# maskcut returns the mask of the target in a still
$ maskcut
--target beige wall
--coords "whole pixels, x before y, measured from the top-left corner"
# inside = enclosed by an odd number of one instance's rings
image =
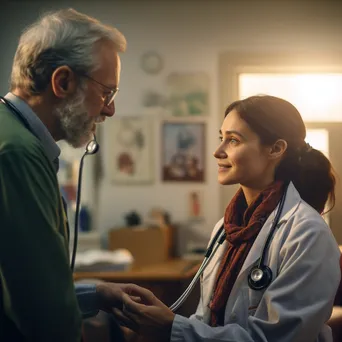
[[[43,10],[70,6],[113,24],[123,31],[128,40],[128,50],[122,57],[122,80],[120,86],[121,90],[117,100],[117,115],[122,116],[143,114],[142,97],[146,89],[165,90],[165,77],[171,72],[205,71],[210,76],[210,112],[207,121],[207,181],[197,186],[161,183],[158,165],[160,158],[160,136],[158,119],[156,122],[154,134],[155,144],[155,183],[149,186],[113,186],[107,173],[100,186],[99,201],[99,209],[96,226],[102,231],[123,223],[122,213],[137,208],[142,214],[146,214],[151,206],[158,205],[168,209],[175,221],[185,221],[187,217],[187,194],[192,189],[202,190],[204,194],[204,206],[205,221],[191,228],[200,235],[208,236],[214,224],[222,214],[220,199],[220,189],[216,181],[216,165],[211,154],[218,142],[218,131],[222,115],[222,97],[220,93],[220,81],[219,54],[227,51],[255,53],[276,53],[297,51],[342,49],[342,14],[340,1],[200,1],[147,1],[107,1],[64,1],[34,2],[18,1],[5,3],[2,7],[0,18],[2,29],[0,41],[2,47],[0,77],[0,93],[7,91],[7,83],[17,39],[22,28],[36,17]],[[148,50],[156,50],[164,57],[164,67],[161,73],[155,76],[148,76],[140,68],[140,56]],[[105,127],[101,150],[104,156],[111,150],[107,138],[110,133],[111,123]],[[108,160],[104,159],[105,169],[108,165]],[[91,193],[88,192],[88,200],[91,201]]]

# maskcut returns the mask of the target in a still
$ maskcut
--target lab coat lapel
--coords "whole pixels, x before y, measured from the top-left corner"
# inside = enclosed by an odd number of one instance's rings
[[[266,240],[269,234],[278,209],[279,203],[278,205],[268,218],[265,223],[257,237],[240,271],[238,278],[243,274],[245,270],[250,268],[250,266],[254,265],[260,257]],[[277,226],[279,227],[288,220],[290,216],[294,213],[297,208],[299,204],[301,199],[297,191],[291,181],[288,187],[285,201],[282,213]]]
[[[247,278],[248,273],[252,266],[254,266],[260,257],[266,240],[270,232],[273,221],[275,218],[278,207],[274,210],[266,221],[263,227],[259,233],[240,271],[236,281],[230,294],[226,308],[226,314],[231,312],[232,308],[235,304],[238,295],[240,290],[248,286]],[[280,227],[283,223],[287,221],[296,210],[301,200],[300,196],[295,188],[291,182],[288,187],[285,201],[282,214],[280,218],[277,226]]]
[[[260,257],[266,240],[270,232],[270,230],[278,208],[278,207],[271,213],[257,237],[241,269],[233,288],[227,304],[226,311],[229,312],[235,300],[235,295],[243,283],[247,283],[247,276],[245,275],[246,271],[250,269],[251,266],[255,264]],[[204,322],[208,322],[210,317],[210,310],[208,307],[212,294],[216,278],[217,271],[225,251],[227,244],[226,240],[219,248],[208,265],[203,275],[202,282],[202,289],[205,289],[202,294],[203,314],[203,318]],[[282,214],[278,224],[278,228],[291,217],[291,216],[296,210],[301,200],[299,194],[291,182],[288,187]],[[223,218],[216,224],[215,231],[223,224]]]

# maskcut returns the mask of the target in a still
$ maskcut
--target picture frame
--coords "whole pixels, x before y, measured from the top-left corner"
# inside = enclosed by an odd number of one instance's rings
[[[163,182],[205,182],[205,152],[206,148],[205,137],[205,131],[206,127],[204,122],[163,122],[161,137],[162,142],[161,165],[161,177]]]
[[[204,72],[189,72],[185,73],[173,72],[167,76],[167,86],[169,98],[169,110],[173,116],[180,117],[200,117],[207,116],[209,112],[209,75]]]
[[[116,184],[132,185],[135,184],[148,184],[153,182],[154,178],[153,169],[153,123],[150,119],[138,116],[131,117],[115,118],[112,123],[110,138],[110,155],[108,156],[110,161],[110,174],[112,182]]]

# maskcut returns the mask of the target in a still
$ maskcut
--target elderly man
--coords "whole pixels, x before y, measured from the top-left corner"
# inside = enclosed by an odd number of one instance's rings
[[[120,62],[119,53],[126,49],[126,40],[118,30],[72,9],[68,9],[45,15],[22,34],[15,56],[12,70],[10,92],[1,99],[0,108],[0,322],[0,338],[2,342],[37,341],[80,341],[81,317],[95,315],[99,309],[108,310],[120,304],[122,291],[126,285],[107,284],[95,285],[80,285],[75,289],[69,262],[67,224],[57,178],[59,149],[55,141],[64,140],[74,147],[81,147],[91,139],[98,124],[113,116],[115,111],[114,97],[117,93],[120,75]]]

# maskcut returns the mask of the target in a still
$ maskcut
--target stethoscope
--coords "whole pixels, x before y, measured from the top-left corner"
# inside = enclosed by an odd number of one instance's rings
[[[98,151],[100,147],[96,139],[96,135],[94,133],[93,136],[93,140],[91,140],[87,143],[84,154],[82,156],[80,161],[78,179],[77,191],[76,202],[75,216],[74,227],[74,232],[73,249],[70,266],[71,266],[72,272],[74,269],[75,262],[78,240],[78,223],[80,210],[82,181],[82,179],[84,159],[87,155],[92,155],[98,152]]]
[[[70,265],[72,272],[74,269],[75,261],[77,249],[78,237],[78,224],[80,208],[81,198],[81,192],[82,178],[84,159],[87,155],[92,155],[98,152],[100,146],[99,146],[94,133],[93,139],[88,142],[86,146],[84,154],[81,158],[79,168],[78,183],[76,201],[76,205],[74,227],[74,236],[73,247]],[[11,111],[22,123],[29,131],[39,139],[39,137],[33,132],[29,123],[27,120],[17,107],[11,102],[4,98],[5,97],[0,96],[0,101],[8,107]],[[64,209],[66,213],[66,207],[63,200]]]
[[[280,218],[284,205],[286,197],[287,187],[286,187],[279,203],[278,208],[269,233],[263,247],[261,255],[256,265],[252,267],[248,275],[248,286],[253,290],[259,291],[268,287],[272,281],[273,276],[272,271],[265,263],[266,253],[270,245],[273,236],[278,226]],[[223,224],[218,230],[211,241],[205,254],[204,259],[198,270],[188,287],[178,299],[169,308],[174,312],[183,304],[193,290],[196,284],[219,247],[220,247],[226,238],[226,234]]]
[[[277,212],[272,224],[270,231],[263,247],[261,255],[258,262],[250,271],[248,275],[248,285],[253,290],[262,290],[268,287],[272,280],[273,275],[271,270],[265,263],[266,252],[270,245],[273,236],[278,226],[279,221],[283,208],[286,196],[286,188],[279,203]],[[193,290],[196,284],[219,247],[220,247],[225,240],[226,236],[223,224],[218,230],[210,243],[200,267],[189,285],[182,295],[170,307],[171,311],[176,311],[185,301]],[[78,224],[80,207],[81,193],[82,177],[84,160],[85,156],[97,153],[99,149],[99,145],[94,134],[93,140],[89,141],[87,145],[84,153],[80,161],[75,215],[74,236],[73,250],[71,260],[71,269],[74,270],[75,259],[77,250],[78,232]],[[0,95],[0,99],[25,126],[26,128],[38,138],[31,128],[27,120],[17,108],[9,101]]]

